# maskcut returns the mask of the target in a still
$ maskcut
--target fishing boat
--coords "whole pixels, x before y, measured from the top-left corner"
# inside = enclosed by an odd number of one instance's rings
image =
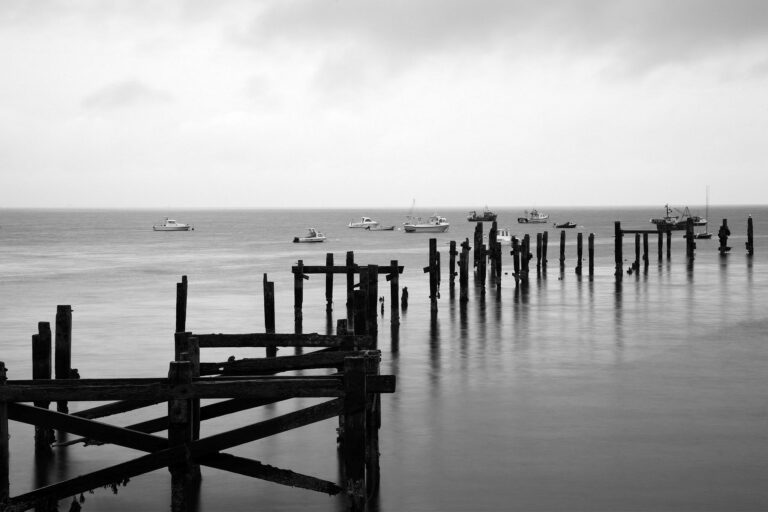
[[[323,233],[319,232],[314,228],[308,228],[308,233],[303,237],[294,237],[293,242],[296,243],[308,243],[325,242],[326,238]]]
[[[548,221],[549,215],[538,211],[537,209],[533,209],[530,211],[525,211],[526,216],[517,218],[518,223],[544,223]]]
[[[481,215],[478,215],[476,210],[469,211],[468,214],[467,220],[471,222],[491,222],[497,219],[497,214],[490,210],[486,206],[483,211]]]
[[[688,218],[692,219],[694,226],[707,226],[707,219],[692,214],[687,206],[682,210],[670,208],[667,203],[665,206],[665,214],[663,217],[650,219],[651,223],[662,226],[670,230],[681,230],[686,229]],[[677,215],[673,215],[673,210],[677,212]]]
[[[407,233],[418,233],[422,232],[439,233],[447,231],[450,225],[445,217],[434,214],[425,221],[419,217],[408,216],[406,221],[403,225],[404,231]]]
[[[175,220],[166,217],[162,223],[153,225],[153,231],[185,231],[194,230],[194,226],[184,223],[180,223]]]
[[[694,234],[694,239],[711,239],[713,234],[708,232],[708,223],[705,223],[705,232],[698,232]],[[706,201],[705,214],[705,218],[709,218],[709,185],[706,188]]]
[[[349,228],[362,228],[377,227],[379,224],[379,222],[371,219],[372,218],[363,216],[359,222],[350,222],[348,225]]]
[[[557,228],[569,229],[578,227],[577,226],[577,224],[571,221],[569,221],[560,224],[554,223],[554,227]]]

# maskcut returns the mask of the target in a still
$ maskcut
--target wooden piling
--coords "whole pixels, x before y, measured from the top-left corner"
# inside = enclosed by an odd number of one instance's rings
[[[343,415],[344,432],[342,444],[342,454],[346,493],[350,500],[351,510],[358,512],[364,511],[366,486],[365,477],[366,421],[366,390],[365,359],[361,357],[349,357],[344,360],[344,394]]]
[[[326,272],[326,288],[325,292],[326,302],[326,312],[329,316],[332,312],[333,308],[333,272]],[[333,253],[326,253],[326,265],[329,269],[333,267],[334,260]]]
[[[658,260],[660,263],[663,259],[664,232],[661,224],[657,224],[658,242]]]
[[[474,237],[474,245],[476,249],[473,255],[473,267],[475,268],[479,265],[480,255],[477,249],[483,244],[483,222],[479,222],[475,224]]]
[[[275,333],[275,307],[274,282],[268,281],[267,273],[263,273],[264,315],[265,333]],[[277,345],[266,345],[266,357],[276,357],[277,353]]]
[[[686,242],[686,250],[687,264],[690,268],[692,266],[695,258],[695,249],[696,247],[694,235],[694,224],[693,219],[689,217],[686,221],[686,232],[685,236]]]
[[[496,247],[495,252],[497,256],[496,275],[497,284],[497,288],[500,288],[501,284],[502,266],[502,256],[501,258],[502,250],[502,244],[500,241],[496,241]]]
[[[484,294],[486,289],[486,284],[487,270],[486,265],[488,252],[485,244],[481,244],[477,248],[476,253],[478,257],[477,275],[476,273],[477,280],[481,286],[481,293]]]
[[[491,227],[489,231],[488,243],[487,247],[491,264],[491,275],[495,278],[498,274],[497,268],[498,262],[498,256],[496,252],[497,232],[498,232],[497,225],[497,221],[492,221]]]
[[[580,276],[582,273],[583,248],[583,235],[580,231],[577,235],[577,261],[575,271],[576,274]]]
[[[620,221],[615,221],[614,238],[615,236],[615,276],[617,281],[621,281],[623,276],[623,250],[622,244],[623,234],[621,229],[621,225]]]
[[[589,276],[591,279],[594,275],[594,244],[595,234],[591,232],[588,237],[588,268]]]
[[[52,375],[51,352],[51,331],[49,322],[38,322],[38,334],[32,336],[32,380],[50,380]],[[50,444],[54,438],[52,429],[42,426],[36,426],[34,439],[35,443],[35,450],[40,451],[46,451],[50,449]],[[35,401],[34,406],[48,409],[49,405],[49,401]]]
[[[511,238],[512,249],[510,253],[513,259],[513,274],[515,281],[517,287],[520,281],[520,250],[519,241],[516,236]]]
[[[646,272],[649,265],[649,244],[648,233],[644,232],[642,235],[643,239],[643,265]]]
[[[354,278],[355,274],[354,267],[354,255],[353,251],[348,251],[346,254],[346,287],[347,303],[346,301],[348,325],[353,328],[354,324],[354,299],[353,295],[354,289]]]
[[[0,400],[0,510],[5,510],[7,506],[10,495],[9,477],[10,475],[9,428],[9,420],[7,402]],[[5,386],[7,382],[7,373],[4,361],[0,362],[0,387]]]
[[[299,334],[303,332],[303,315],[302,311],[303,303],[303,280],[309,278],[303,272],[303,260],[298,260],[296,272],[294,274],[294,319],[295,333]]]
[[[390,281],[390,301],[391,325],[395,326],[399,326],[399,281],[398,260],[391,260],[390,265],[391,270],[386,279]]]
[[[455,286],[456,268],[456,257],[458,254],[455,241],[450,241],[449,246],[449,290],[452,297],[453,295]]]
[[[378,305],[378,265],[372,264],[367,266],[366,286],[364,290],[366,294],[366,334],[374,336],[377,334],[378,328],[377,303]],[[361,273],[361,284],[363,276]]]
[[[672,241],[671,233],[671,229],[667,228],[665,228],[666,238],[666,259],[669,260],[671,259],[671,239]]]
[[[640,233],[635,232],[635,259],[633,263],[632,267],[634,271],[638,271],[640,267],[640,262],[641,238]]]
[[[430,309],[433,313],[437,311],[438,286],[437,259],[437,240],[434,238],[429,238],[429,265],[423,269],[425,273],[429,273],[429,287]]]
[[[548,236],[548,232],[544,230],[542,237],[542,267],[543,271],[546,271],[547,263],[547,258]]]
[[[525,234],[521,246],[521,279],[524,285],[527,285],[529,276],[529,262],[531,258],[530,249],[530,238],[529,234]]]
[[[192,420],[191,399],[175,399],[168,402],[168,443],[170,448],[176,448],[192,442]],[[191,464],[188,458],[169,464],[169,470],[171,474],[171,512],[185,512],[191,509],[189,505],[189,495],[187,491],[187,484],[189,480]],[[192,363],[188,361],[175,361],[170,363],[168,382],[171,387],[191,386],[192,380]]]
[[[541,274],[542,256],[542,249],[543,237],[542,233],[537,233],[536,252],[536,258],[537,274]]]
[[[727,224],[727,219],[723,219],[722,224],[718,231],[719,245],[718,249],[721,256],[726,255],[731,248],[727,246],[728,238],[730,234],[730,231]]]
[[[747,220],[747,240],[745,244],[748,256],[753,256],[754,251],[753,236],[753,220],[750,214]]]
[[[559,260],[561,271],[565,268],[565,250],[566,238],[566,234],[565,230],[561,230],[560,237],[560,255]]]
[[[469,243],[469,239],[465,239],[465,241],[461,243],[460,264],[459,263],[460,271],[459,279],[460,285],[460,302],[468,302],[468,296],[469,252],[471,248]]]
[[[188,286],[187,275],[182,275],[182,281],[176,285],[176,325],[175,332],[184,332],[186,329],[187,301]]]
[[[55,324],[55,342],[54,357],[55,379],[68,379],[72,378],[71,360],[72,315],[72,309],[70,305],[58,305],[57,310]],[[68,403],[65,401],[57,401],[57,412],[68,413]]]

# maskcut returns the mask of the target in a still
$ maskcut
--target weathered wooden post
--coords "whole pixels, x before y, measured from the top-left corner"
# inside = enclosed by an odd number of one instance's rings
[[[643,235],[643,264],[645,272],[647,272],[649,265],[649,246],[648,233],[644,231]]]
[[[303,279],[309,279],[309,276],[305,275],[303,271],[303,260],[298,260],[297,268],[294,274],[294,315],[295,333],[300,334],[303,332],[303,315],[302,311],[303,303]]]
[[[344,473],[346,480],[346,492],[350,499],[351,510],[363,512],[365,504],[365,492],[366,488],[365,475],[366,427],[366,390],[365,359],[361,357],[349,357],[344,359],[344,407],[343,414],[344,434],[342,438],[342,453]]]
[[[510,253],[513,258],[513,275],[515,279],[516,286],[519,286],[520,278],[520,251],[519,240],[513,236],[511,240],[512,248]]]
[[[72,310],[70,305],[58,305],[57,310],[55,324],[54,375],[56,379],[68,379],[72,378],[71,360],[72,315]],[[68,405],[67,401],[57,401],[57,412],[68,413]]]
[[[348,251],[346,254],[346,275],[347,313],[348,325],[353,328],[354,324],[354,299],[353,295],[354,289],[354,278],[355,274],[354,261],[354,255],[353,251]]]
[[[640,265],[640,239],[641,241],[640,233],[635,232],[635,259],[633,263],[632,267],[635,272],[639,271]]]
[[[333,308],[333,266],[334,260],[333,253],[326,253],[326,266],[328,271],[326,273],[326,288],[325,292],[326,302],[326,311],[327,315],[331,315]]]
[[[437,254],[437,241],[434,237],[429,240],[429,263],[427,267],[424,267],[423,272],[429,274],[430,304],[430,308],[432,312],[436,312],[438,308],[437,305],[439,280],[439,276],[437,266],[438,257]]]
[[[719,251],[721,256],[724,256],[731,248],[727,246],[728,238],[730,234],[730,231],[727,224],[727,219],[723,219],[721,227],[719,228],[718,235],[720,245],[719,246]]]
[[[753,256],[754,251],[753,238],[753,220],[750,214],[747,220],[747,240],[745,244],[748,256]]]
[[[366,296],[366,334],[376,336],[378,329],[377,311],[378,293],[378,265],[370,264],[367,268],[366,285],[364,289]],[[362,274],[361,276],[361,284],[362,282]]]
[[[531,258],[530,249],[530,238],[529,234],[525,234],[521,246],[521,279],[524,286],[528,284],[529,272],[529,262]]]
[[[497,221],[493,221],[489,232],[488,246],[487,246],[491,263],[491,276],[495,278],[498,274],[497,265],[498,267],[498,255],[496,251],[497,233],[498,232],[497,225]]]
[[[548,232],[544,230],[542,238],[542,267],[544,272],[546,272],[547,264],[547,256],[548,236]]]
[[[265,333],[269,334],[273,334],[276,332],[275,321],[275,307],[274,282],[268,281],[267,273],[263,273],[264,315]],[[276,357],[277,353],[277,345],[266,345],[266,357]]]
[[[171,399],[168,403],[168,442],[170,448],[179,447],[192,441],[191,400],[187,399]],[[190,510],[187,484],[190,480],[190,462],[188,458],[168,465],[171,476],[171,512],[186,512]],[[168,382],[172,389],[179,390],[190,387],[192,382],[192,363],[188,361],[175,361],[170,363]]]
[[[391,260],[390,265],[390,272],[387,276],[386,279],[390,281],[390,300],[391,322],[393,326],[399,326],[399,277],[398,260]]]
[[[575,272],[580,277],[582,273],[583,247],[583,235],[580,231],[577,235],[577,261],[576,265]]]
[[[367,318],[367,294],[364,288],[365,277],[364,276],[367,272],[366,268],[361,268],[360,277],[360,289],[354,290],[353,295],[354,307],[354,311],[353,315],[354,321],[353,327],[355,335],[365,335],[369,333],[366,330],[368,323]]]
[[[671,230],[669,227],[665,227],[666,239],[666,259],[669,260],[671,259],[671,240],[672,242]]]
[[[689,268],[692,268],[694,262],[695,256],[695,249],[696,247],[694,235],[694,224],[693,219],[689,217],[686,221],[686,232],[685,236],[686,240],[686,250],[687,264]]]
[[[32,336],[32,380],[50,380],[52,375],[51,354],[51,331],[49,322],[38,322],[38,334]],[[53,430],[46,427],[36,425],[34,438],[36,451],[46,451],[50,449],[50,444],[53,440]],[[34,406],[47,409],[49,406],[49,401],[35,401]]]
[[[366,470],[365,474],[366,488],[366,496],[373,496],[378,490],[380,475],[379,429],[381,428],[381,408],[380,395],[376,393],[368,393],[366,396]],[[377,376],[380,372],[380,352],[374,351],[366,351],[364,354],[366,375]]]
[[[471,248],[468,237],[461,245],[462,250],[460,256],[460,262],[459,266],[460,270],[459,280],[460,286],[460,302],[468,302],[469,263],[469,252]]]
[[[499,289],[501,285],[502,265],[502,244],[500,241],[496,241],[496,247],[495,252],[497,256],[496,276],[497,284],[497,289]]]
[[[565,267],[565,252],[566,234],[565,230],[561,230],[560,237],[560,255],[559,259],[561,272]]]
[[[187,299],[188,283],[186,275],[183,275],[181,282],[176,284],[176,327],[175,332],[182,332],[186,330]]]
[[[536,252],[536,259],[537,275],[541,275],[542,253],[542,244],[543,238],[542,233],[537,233]]]
[[[5,510],[7,506],[10,496],[9,475],[10,477],[9,426],[9,419],[6,401],[0,401],[0,510]],[[5,386],[7,382],[7,371],[4,362],[0,362],[0,387]]]
[[[663,259],[664,232],[661,224],[657,224],[658,242],[658,260],[660,263]]]
[[[174,357],[176,361],[185,361],[191,363],[191,378],[200,378],[200,350],[198,338],[193,336],[191,332],[175,333],[174,339],[175,345],[175,352]],[[200,439],[200,399],[193,399],[189,400],[190,414],[189,418],[191,433],[190,437],[192,441]],[[187,470],[186,478],[199,480],[201,477],[200,465],[191,463]]]
[[[452,298],[455,290],[455,280],[456,272],[455,268],[456,264],[456,257],[458,254],[455,241],[450,241],[449,246],[449,291]]]
[[[478,221],[475,225],[474,236],[474,246],[478,249],[483,242],[483,223]],[[480,253],[476,250],[473,256],[473,266],[476,267],[478,266],[480,258]]]
[[[615,267],[615,276],[617,281],[621,281],[623,276],[623,261],[622,242],[623,234],[621,229],[621,225],[620,221],[615,221]]]
[[[485,244],[481,244],[477,248],[476,253],[478,257],[477,278],[481,286],[481,293],[485,295],[486,285],[486,272],[487,250]]]
[[[594,275],[594,244],[595,234],[591,232],[588,237],[588,268],[589,276],[591,279]]]

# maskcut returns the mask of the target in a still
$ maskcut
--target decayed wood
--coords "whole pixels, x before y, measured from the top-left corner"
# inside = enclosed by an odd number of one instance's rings
[[[303,271],[303,260],[298,260],[298,264],[294,273],[294,329],[295,333],[303,333],[303,314],[302,310],[303,304],[303,280],[309,278]]]
[[[365,291],[366,309],[366,334],[371,335],[375,341],[378,328],[378,317],[376,313],[378,298],[378,281],[379,269],[378,265],[368,265],[366,273],[361,275],[361,280],[364,274],[367,283]]]
[[[54,375],[56,379],[68,379],[72,378],[71,359],[72,312],[71,305],[58,305],[57,309],[55,325]],[[60,412],[68,412],[68,407],[67,402],[57,402],[57,410]]]
[[[335,351],[331,352],[321,351],[294,356],[284,356],[273,358],[252,358],[237,360],[232,362],[206,363],[200,363],[200,371],[202,375],[265,375],[287,371],[316,368],[335,368],[342,364],[344,358],[357,354],[357,351]]]
[[[220,453],[202,457],[197,460],[202,464],[211,467],[280,484],[325,493],[334,496],[343,490],[337,484],[288,470],[278,468],[256,461],[224,453]]]
[[[186,275],[183,274],[181,283],[177,283],[176,292],[176,325],[175,332],[183,332],[186,328],[187,302],[188,283]]]
[[[544,230],[542,238],[542,262],[543,270],[546,271],[547,261],[548,236],[548,232]]]
[[[749,256],[753,256],[754,252],[753,233],[753,220],[750,214],[747,220],[747,240],[745,244],[746,249]]]
[[[578,275],[582,274],[583,249],[583,233],[579,232],[577,235],[577,261],[575,269],[575,273]]]
[[[365,359],[362,356],[345,360],[344,377],[345,390],[343,402],[344,424],[344,435],[342,445],[342,452],[346,491],[351,501],[351,509],[363,511],[365,499],[365,460],[366,438],[366,417],[365,410],[366,398]]]
[[[168,446],[172,448],[188,446],[193,437],[192,423],[193,419],[192,400],[175,398],[168,401]],[[186,512],[189,508],[186,482],[190,480],[191,474],[191,462],[187,456],[168,465],[171,476],[171,512]],[[192,381],[193,365],[190,361],[175,361],[170,363],[168,378],[169,384],[175,387],[190,386]]]
[[[390,305],[391,323],[394,327],[399,325],[399,275],[397,271],[398,265],[398,260],[391,260],[390,265],[390,272],[385,278],[390,281]],[[454,251],[455,249],[455,241],[454,244]]]
[[[32,376],[33,380],[50,380],[52,375],[51,346],[52,345],[50,324],[47,322],[38,322],[38,334],[32,336]],[[50,444],[54,439],[54,435],[52,430],[45,426],[39,425],[35,427],[34,445],[36,450],[46,450],[50,448]],[[36,401],[34,405],[38,407],[48,409],[50,399],[43,398]]]
[[[347,346],[351,343],[361,348],[373,348],[374,344],[373,338],[369,336],[335,335],[322,335],[317,333],[297,334],[265,333],[230,334],[195,334],[201,348],[225,348],[248,347],[264,347],[270,345],[289,347],[340,347]]]
[[[264,272],[263,279],[264,311],[264,318],[265,332],[268,334],[275,334],[275,306],[274,283],[267,280],[267,274]],[[266,347],[266,357],[275,357],[277,353],[277,346],[273,344],[268,344]]]
[[[594,246],[595,234],[591,232],[588,237],[588,268],[589,276],[592,277],[594,276]]]
[[[620,222],[616,220],[614,232],[615,242],[615,270],[614,274],[617,281],[621,281],[623,276],[623,246],[622,242],[623,234]]]
[[[456,272],[456,257],[458,254],[456,247],[456,242],[452,240],[449,244],[449,283],[450,293],[453,294],[454,293]]]

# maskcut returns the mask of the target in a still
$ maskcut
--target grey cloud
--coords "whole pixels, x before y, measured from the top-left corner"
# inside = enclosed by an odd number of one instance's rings
[[[171,95],[163,91],[152,88],[134,80],[129,80],[108,85],[94,92],[83,99],[82,104],[84,108],[98,110],[166,103],[171,101]]]

